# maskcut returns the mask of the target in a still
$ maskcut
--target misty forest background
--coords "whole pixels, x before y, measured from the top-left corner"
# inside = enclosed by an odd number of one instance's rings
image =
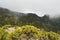
[[[41,17],[40,17],[37,15],[33,13],[29,13],[27,14],[20,12],[14,12],[8,9],[4,8],[0,8],[0,27],[4,27],[2,26],[7,25],[18,26],[31,25],[32,25],[36,27],[36,28],[43,29],[48,32],[52,31],[58,34],[60,34],[60,16],[55,18],[54,17],[52,18],[51,19],[49,15],[45,15]],[[54,40],[55,40],[55,39],[54,38]]]
[[[37,16],[36,14],[30,13],[26,14],[17,12],[13,12],[5,8],[0,8],[0,26],[2,26],[8,24],[21,26],[24,25],[28,25],[26,24],[31,25],[33,25],[38,27],[39,28],[43,28],[48,31],[53,31],[59,33],[60,29],[60,16],[57,18],[50,18],[49,15],[45,15],[42,17]]]

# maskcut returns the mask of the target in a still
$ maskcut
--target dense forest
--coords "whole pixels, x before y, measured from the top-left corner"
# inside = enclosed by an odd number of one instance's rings
[[[27,14],[20,12],[14,12],[8,9],[4,8],[0,8],[0,40],[25,40],[22,38],[25,38],[27,40],[33,40],[31,39],[35,40],[39,39],[37,40],[60,40],[59,37],[60,39],[60,17],[54,18],[50,18],[50,16],[49,15],[45,15],[41,17],[33,13],[29,13]],[[10,30],[15,29],[12,31],[10,31],[9,28],[13,28]]]

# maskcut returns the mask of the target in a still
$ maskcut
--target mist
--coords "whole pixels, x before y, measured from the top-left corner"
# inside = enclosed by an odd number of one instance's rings
[[[54,17],[60,15],[60,10],[59,12],[60,8],[60,0],[0,0],[0,7],[6,8],[9,9],[13,11],[26,13],[34,13],[38,15],[39,16],[44,16],[42,15],[47,14],[51,16],[52,17]]]

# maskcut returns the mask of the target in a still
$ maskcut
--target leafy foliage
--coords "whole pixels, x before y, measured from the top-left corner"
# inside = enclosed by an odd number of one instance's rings
[[[0,28],[0,40],[23,40],[23,39],[29,40],[29,39],[32,40],[33,39],[34,40],[38,39],[38,40],[43,40],[44,39],[44,40],[60,40],[60,35],[54,32],[51,31],[49,32],[45,31],[44,29],[40,29],[36,27],[31,25],[25,25],[20,27],[19,26],[13,27],[12,28],[14,28],[14,30],[11,29],[12,30],[12,32],[7,29],[11,28],[11,27],[8,27],[8,28],[3,28],[4,26]],[[6,25],[7,27],[8,25]],[[7,30],[8,30],[8,31]]]

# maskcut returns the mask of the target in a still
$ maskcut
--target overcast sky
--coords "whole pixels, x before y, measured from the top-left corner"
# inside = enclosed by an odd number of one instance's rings
[[[48,14],[53,16],[58,15],[60,15],[60,0],[0,0],[0,7],[8,8],[9,9],[13,11],[23,12],[27,13],[28,12],[32,12],[38,14],[40,16],[42,16],[44,14]]]

